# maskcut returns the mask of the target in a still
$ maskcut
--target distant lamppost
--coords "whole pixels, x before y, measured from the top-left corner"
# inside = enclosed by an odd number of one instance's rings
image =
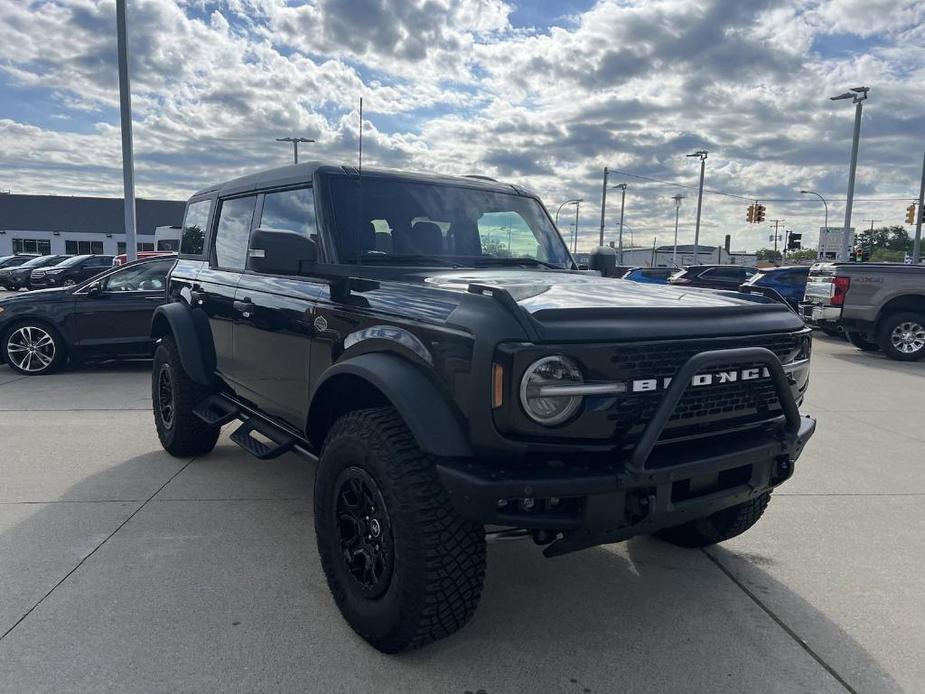
[[[869,87],[856,87],[845,93],[829,98],[834,100],[852,99],[856,106],[853,139],[850,166],[844,228],[837,260],[844,261],[848,260],[849,246],[849,231],[851,224],[851,220],[855,183],[863,102],[868,98]]]
[[[315,143],[314,139],[299,137],[285,137],[283,138],[276,138],[276,141],[281,142],[291,142],[293,146],[294,164],[298,164],[298,147],[299,143]]]
[[[678,235],[679,219],[679,212],[681,204],[681,201],[685,196],[677,194],[671,198],[675,201],[676,209],[676,216],[674,234],[674,242],[672,258],[672,263],[674,267],[678,267],[677,260]]]
[[[800,194],[811,194],[816,196],[823,202],[825,211],[825,220],[823,230],[823,238],[826,239],[828,234],[828,209],[827,202],[823,196],[817,192],[806,190],[801,190]],[[825,241],[823,240],[822,247],[823,245],[823,253],[825,246]],[[817,252],[817,258],[821,257]]]
[[[558,227],[559,221],[559,214],[563,206],[571,204],[577,204],[581,202],[581,199],[572,199],[564,202],[559,205],[556,212],[555,217],[555,222]]]

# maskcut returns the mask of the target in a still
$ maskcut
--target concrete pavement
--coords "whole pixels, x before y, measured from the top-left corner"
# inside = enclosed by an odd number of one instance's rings
[[[147,691],[466,692],[902,692],[925,691],[925,665],[921,658],[925,603],[921,594],[925,440],[925,364],[897,364],[834,340],[818,338],[808,410],[819,416],[819,428],[791,481],[775,495],[764,519],[747,534],[706,552],[679,549],[648,537],[547,561],[529,542],[491,544],[483,601],[472,624],[449,639],[405,656],[383,656],[369,647],[346,627],[328,593],[316,554],[312,523],[313,465],[294,455],[268,462],[254,461],[223,436],[215,452],[199,460],[173,460],[158,447],[148,406],[147,364],[104,365],[43,378],[20,378],[0,366],[0,692]]]

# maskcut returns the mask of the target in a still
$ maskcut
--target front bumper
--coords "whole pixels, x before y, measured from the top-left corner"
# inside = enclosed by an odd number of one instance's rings
[[[609,464],[584,465],[551,459],[530,468],[502,469],[469,461],[440,461],[436,469],[458,513],[476,522],[541,531],[558,538],[544,550],[549,557],[605,543],[615,542],[680,524],[755,498],[789,479],[802,450],[815,431],[815,419],[799,414],[783,367],[773,353],[760,347],[703,352],[692,357],[678,372],[664,398],[633,449],[618,452]],[[718,363],[764,363],[772,377],[784,414],[753,429],[720,434],[701,439],[659,443],[659,437],[694,375]]]

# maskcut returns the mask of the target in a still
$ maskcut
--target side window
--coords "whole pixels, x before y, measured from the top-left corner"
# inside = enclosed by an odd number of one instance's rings
[[[313,240],[316,240],[315,212],[314,208],[313,193],[311,188],[296,189],[265,194],[261,218],[258,226],[263,229],[273,229],[293,231]]]
[[[104,292],[127,292],[154,291],[163,290],[166,284],[166,276],[173,264],[174,259],[144,263],[127,267],[108,276],[104,283]]]
[[[246,264],[249,237],[256,199],[256,195],[222,201],[219,213],[219,220],[214,243],[214,257],[216,266],[224,269],[244,271]]]
[[[201,200],[188,205],[181,232],[180,253],[188,255],[202,255],[211,204],[211,200]],[[122,249],[121,253],[126,252]]]

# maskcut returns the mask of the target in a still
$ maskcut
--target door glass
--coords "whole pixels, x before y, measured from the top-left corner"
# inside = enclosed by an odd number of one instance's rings
[[[247,254],[250,229],[256,200],[255,195],[246,197],[226,200],[221,203],[219,221],[215,241],[215,260],[216,266],[223,269],[244,271]]]
[[[128,292],[156,291],[164,289],[167,275],[174,262],[173,258],[168,260],[133,265],[109,275],[104,282],[104,291],[117,293]]]
[[[315,237],[315,215],[312,188],[303,188],[266,194],[260,221],[258,226],[263,229],[272,229],[294,231],[312,240],[317,241]]]
[[[211,200],[202,200],[189,204],[181,233],[180,252],[186,255],[202,255],[211,204]],[[120,253],[124,253],[124,244]]]

